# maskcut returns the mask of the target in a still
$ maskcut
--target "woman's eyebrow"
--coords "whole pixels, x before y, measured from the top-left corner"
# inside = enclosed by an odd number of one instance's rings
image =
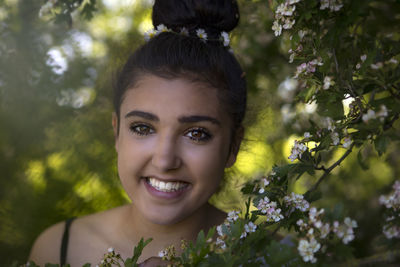
[[[197,115],[194,115],[190,116],[183,116],[178,118],[178,121],[182,123],[194,123],[199,122],[206,121],[210,122],[219,126],[221,125],[221,122],[218,120],[214,118],[209,116]]]
[[[132,110],[134,111],[131,111],[125,115],[125,118],[132,117],[140,117],[147,120],[155,121],[159,121],[159,118],[155,115],[151,113],[146,112],[137,110]]]
[[[182,116],[177,119],[181,123],[193,123],[206,121],[210,122],[219,126],[222,125],[220,121],[212,117],[203,115],[193,115],[189,116]],[[132,110],[134,111],[131,111],[125,115],[125,118],[132,117],[140,117],[147,120],[156,121],[160,121],[160,119],[155,115],[151,113],[137,110]]]

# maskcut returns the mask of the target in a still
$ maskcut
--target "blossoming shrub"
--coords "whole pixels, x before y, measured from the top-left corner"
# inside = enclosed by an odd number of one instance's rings
[[[311,264],[330,265],[353,260],[352,249],[348,245],[357,235],[357,222],[334,209],[323,209],[312,206],[312,202],[322,197],[318,190],[319,185],[357,148],[360,166],[366,167],[361,151],[371,143],[379,155],[384,154],[389,144],[398,140],[399,135],[393,126],[398,122],[400,110],[400,49],[399,18],[400,2],[393,0],[382,1],[366,0],[269,0],[269,4],[275,15],[272,30],[281,40],[288,53],[288,62],[296,66],[292,77],[297,81],[296,97],[292,99],[293,113],[297,102],[317,105],[316,112],[309,116],[307,129],[301,129],[303,138],[295,141],[289,157],[291,163],[275,166],[271,172],[246,184],[241,191],[248,198],[245,211],[231,211],[224,223],[210,230],[207,234],[200,231],[196,243],[182,243],[183,254],[177,255],[173,247],[166,248],[159,256],[177,266],[274,266],[307,266]],[[391,193],[380,198],[380,203],[387,208],[383,232],[385,236],[396,243],[400,237],[400,182],[396,182]],[[142,241],[135,250],[133,258],[124,262],[114,250],[106,254],[101,266],[121,265],[136,266],[138,258],[146,242]],[[302,195],[289,191],[289,184],[302,178],[305,173],[317,177],[317,182]],[[332,152],[338,150],[343,154],[336,160],[332,160]],[[291,233],[288,237],[282,238],[279,233]],[[292,119],[297,120],[304,114],[297,114]],[[396,261],[394,257],[382,261]]]

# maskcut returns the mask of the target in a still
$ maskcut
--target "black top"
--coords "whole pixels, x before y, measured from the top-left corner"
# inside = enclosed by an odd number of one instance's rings
[[[60,265],[61,267],[65,265],[66,263],[67,254],[69,238],[69,231],[71,224],[75,218],[76,217],[71,217],[73,218],[70,218],[65,221],[65,227],[62,239],[61,247],[60,260]]]

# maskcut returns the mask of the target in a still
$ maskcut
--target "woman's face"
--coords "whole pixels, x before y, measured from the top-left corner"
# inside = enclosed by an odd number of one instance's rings
[[[211,195],[216,192],[223,177],[224,168],[232,165],[235,161],[236,155],[230,150],[231,140],[231,119],[221,106],[218,99],[216,89],[182,79],[174,79],[170,80],[151,75],[145,75],[134,88],[127,90],[120,109],[120,130],[116,138],[116,148],[118,155],[118,169],[122,184],[137,210],[149,221],[159,224],[170,224],[178,222],[193,214],[206,204]],[[114,115],[114,128],[117,123]]]

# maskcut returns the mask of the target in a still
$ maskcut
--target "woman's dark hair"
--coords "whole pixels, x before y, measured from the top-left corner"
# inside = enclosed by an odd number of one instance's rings
[[[114,105],[119,125],[120,117],[120,108],[126,91],[134,86],[142,75],[150,74],[169,79],[182,78],[212,86],[217,89],[219,99],[231,116],[234,130],[240,127],[245,114],[246,104],[246,83],[242,69],[229,48],[224,46],[220,39],[221,31],[229,32],[237,26],[239,19],[238,4],[233,0],[155,0],[152,17],[154,27],[162,24],[173,31],[160,33],[133,53],[129,58],[119,74],[114,87]],[[196,30],[201,28],[205,30],[208,37],[206,42],[196,36]],[[178,34],[184,26],[189,31],[189,35]]]

